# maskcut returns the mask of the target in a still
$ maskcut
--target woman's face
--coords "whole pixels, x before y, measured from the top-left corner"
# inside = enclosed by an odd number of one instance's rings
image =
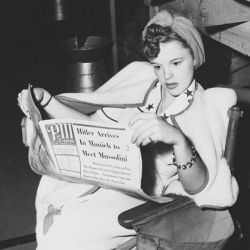
[[[160,52],[157,58],[153,59],[151,62],[154,67],[156,76],[163,87],[169,94],[173,96],[177,96],[186,90],[193,81],[194,73],[194,68],[195,62],[191,53],[189,49],[184,47],[181,42],[176,40],[171,41],[166,43],[160,43]]]

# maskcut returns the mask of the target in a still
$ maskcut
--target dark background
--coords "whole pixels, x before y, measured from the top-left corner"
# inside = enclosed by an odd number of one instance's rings
[[[67,72],[68,59],[62,51],[60,46],[66,40],[75,36],[77,30],[79,35],[83,39],[90,35],[96,35],[106,37],[111,40],[109,0],[65,0],[66,5],[66,21],[56,21],[51,18],[51,11],[50,0],[2,0],[0,8],[0,98],[1,118],[0,127],[1,131],[0,156],[0,241],[34,233],[35,217],[34,199],[40,176],[32,172],[28,165],[27,156],[28,150],[23,146],[22,141],[20,125],[23,116],[17,105],[17,94],[30,83],[46,88],[53,94],[64,92]],[[144,1],[131,1],[121,1],[117,9],[117,26],[118,34],[122,31],[122,23],[132,18],[137,5]],[[111,61],[108,69],[112,72],[112,65]],[[109,55],[111,59],[111,49]],[[122,64],[127,63],[123,60]]]
[[[61,53],[59,49],[60,44],[66,39],[75,36],[75,26],[83,34],[95,34],[109,36],[110,29],[109,18],[109,7],[106,1],[75,1],[76,6],[74,14],[71,18],[64,21],[57,22],[49,19],[44,0],[2,0],[0,8],[0,96],[1,118],[0,126],[1,132],[0,157],[0,241],[29,234],[34,233],[35,217],[35,212],[34,201],[36,190],[40,176],[32,172],[27,161],[27,150],[22,143],[20,124],[23,115],[17,106],[17,94],[30,83],[47,88],[54,94],[62,92],[65,88],[65,80],[67,65],[67,60]]]

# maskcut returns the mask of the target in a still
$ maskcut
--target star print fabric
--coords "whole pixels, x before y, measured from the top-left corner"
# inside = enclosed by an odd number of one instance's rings
[[[96,113],[105,121],[121,122],[129,122],[123,117],[129,117],[126,113],[135,114],[136,110],[142,112],[153,113],[157,114],[167,120],[171,124],[173,125],[171,117],[178,114],[182,112],[186,109],[191,105],[193,99],[193,95],[196,88],[196,84],[194,80],[191,85],[180,95],[176,98],[172,104],[164,111],[159,113],[159,108],[162,98],[162,88],[160,83],[157,81],[149,94],[147,99],[145,105],[137,108],[129,108],[125,109],[117,108],[104,108]]]
[[[171,116],[176,115],[186,109],[192,103],[193,97],[194,92],[196,88],[196,84],[194,80],[191,85],[180,95],[179,95],[169,107],[159,114],[158,110],[160,105],[161,99],[161,84],[158,82],[152,90],[148,97],[146,104],[142,107],[138,107],[138,109],[142,112],[146,112],[155,113],[167,120],[172,125]]]

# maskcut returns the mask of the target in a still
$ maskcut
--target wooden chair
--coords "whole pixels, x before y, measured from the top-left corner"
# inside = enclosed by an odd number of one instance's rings
[[[193,204],[192,200],[186,197],[180,196],[175,196],[173,201],[169,203],[165,204],[159,204],[152,202],[148,202],[139,206],[126,211],[120,214],[118,218],[120,225],[126,228],[131,229],[135,229],[141,224],[148,221],[153,220],[155,214],[167,215],[169,213],[175,213],[179,210],[187,207]],[[246,89],[235,89],[237,95],[238,103],[234,106],[230,108],[229,113],[229,124],[227,133],[226,144],[224,155],[230,167],[232,174],[235,175],[237,169],[235,165],[235,159],[236,145],[238,133],[239,122],[241,117],[242,117],[243,111],[241,108],[241,104],[246,105],[244,104],[250,105],[250,90]],[[235,232],[224,249],[228,249],[232,250],[237,248],[243,250],[242,245],[240,248],[238,247],[240,243],[245,237],[242,231],[241,224],[239,220],[239,209],[235,209],[234,205],[230,210],[235,226]],[[136,249],[136,237],[117,248],[117,250],[125,250]],[[239,198],[236,203],[239,203]]]

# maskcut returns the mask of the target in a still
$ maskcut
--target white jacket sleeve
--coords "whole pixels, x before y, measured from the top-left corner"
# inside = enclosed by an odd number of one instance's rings
[[[229,108],[236,103],[236,94],[232,89],[216,88],[212,88],[201,93],[198,93],[193,104],[188,110],[181,115],[176,117],[176,120],[183,132],[190,140],[193,144],[207,168],[208,180],[206,187],[200,192],[194,195],[190,195],[185,192],[180,182],[181,181],[174,181],[169,185],[168,192],[185,195],[191,197],[199,206],[214,207],[228,207],[233,205],[237,199],[238,191],[238,186],[236,180],[231,174],[230,169],[224,157],[223,156],[225,147],[227,130],[229,118],[228,113]]]

